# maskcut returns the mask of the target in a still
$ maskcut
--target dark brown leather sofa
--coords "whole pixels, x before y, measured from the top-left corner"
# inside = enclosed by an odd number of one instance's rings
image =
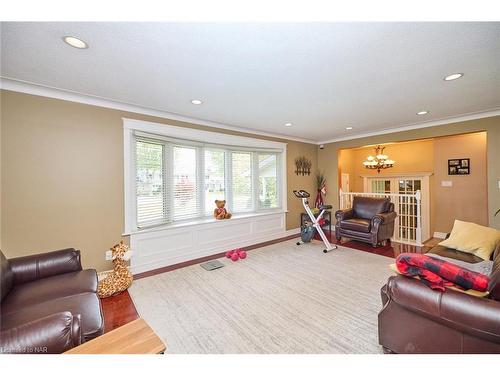
[[[500,243],[493,254],[494,265],[489,286],[490,295],[486,298],[476,297],[452,290],[448,290],[444,293],[431,289],[415,279],[402,276],[390,277],[387,284],[383,286],[381,291],[383,307],[378,316],[379,342],[386,353],[442,353],[446,354],[473,353],[500,353]],[[473,255],[441,246],[437,246],[429,251],[439,255],[474,263],[483,260]]]
[[[0,352],[7,353],[61,353],[103,333],[103,319],[100,301],[97,295],[97,275],[95,269],[82,270],[79,250],[66,249],[57,251],[17,258],[7,259],[0,250],[1,286],[0,328]]]
[[[353,200],[353,204],[351,209],[336,211],[335,216],[337,220],[335,227],[336,240],[340,241],[341,237],[346,237],[357,240],[370,243],[375,247],[382,242],[388,240],[392,237],[394,230],[394,221],[397,215],[394,211],[394,204],[387,198],[376,198],[355,196]]]

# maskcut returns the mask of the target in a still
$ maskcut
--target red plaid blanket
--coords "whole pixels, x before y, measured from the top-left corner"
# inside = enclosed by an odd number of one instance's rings
[[[445,286],[455,286],[464,289],[471,289],[481,291],[486,291],[488,287],[489,279],[486,275],[474,272],[458,266],[452,263],[421,254],[409,253],[402,253],[396,259],[396,264],[397,268],[403,275],[412,276],[419,276],[423,283],[434,289],[445,291]]]

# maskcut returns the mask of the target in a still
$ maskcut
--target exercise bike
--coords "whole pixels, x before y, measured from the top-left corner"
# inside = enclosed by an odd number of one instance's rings
[[[312,225],[303,225],[301,229],[301,237],[302,243],[306,243],[311,241],[314,236],[316,230],[320,236],[326,247],[322,252],[327,253],[332,250],[337,249],[337,245],[332,245],[327,238],[322,229],[320,222],[324,221],[323,216],[326,210],[332,209],[332,205],[322,205],[319,207],[320,211],[319,215],[315,217],[310,208],[309,205],[308,199],[310,195],[307,191],[303,190],[293,190],[294,195],[302,200],[303,206],[311,221]],[[297,242],[297,246],[301,244],[301,242]]]

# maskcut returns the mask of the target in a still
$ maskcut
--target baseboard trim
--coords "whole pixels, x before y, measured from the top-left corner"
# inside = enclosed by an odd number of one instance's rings
[[[135,280],[156,275],[167,272],[193,265],[212,260],[225,256],[225,252],[221,252],[215,254],[182,262],[152,270],[139,273],[133,275]],[[248,251],[263,247],[295,238],[300,236],[300,228],[284,231],[284,236],[273,240],[266,241],[252,245],[242,247],[243,250]]]
[[[284,236],[283,237],[295,235],[300,235],[300,233],[301,229],[299,228],[293,228],[295,229],[291,229],[284,232]]]

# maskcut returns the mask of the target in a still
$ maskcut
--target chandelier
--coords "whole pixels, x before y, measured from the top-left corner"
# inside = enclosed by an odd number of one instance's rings
[[[366,161],[362,162],[365,168],[372,169],[376,169],[379,174],[380,170],[390,168],[394,166],[395,161],[391,160],[387,155],[383,154],[385,148],[379,145],[375,148],[376,156],[368,156]]]

